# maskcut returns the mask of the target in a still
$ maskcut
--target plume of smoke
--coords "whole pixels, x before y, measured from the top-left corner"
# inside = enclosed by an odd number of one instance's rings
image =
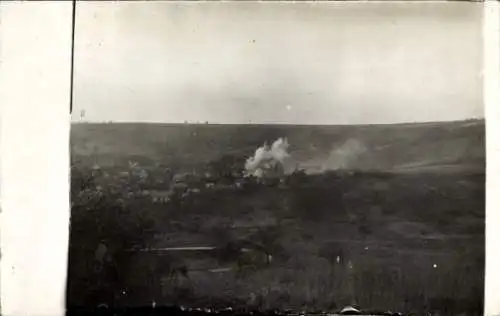
[[[289,151],[288,153],[289,144],[286,138],[279,138],[270,146],[266,143],[262,146],[256,149],[254,155],[246,160],[245,167],[246,174],[261,178],[272,172],[277,172],[284,173],[286,168],[286,163],[290,156]]]
[[[365,153],[367,149],[363,143],[357,140],[353,139],[349,139],[344,143],[340,146],[333,149],[329,154],[328,158],[323,162],[321,167],[322,171],[344,169],[351,168],[355,163],[361,154]]]

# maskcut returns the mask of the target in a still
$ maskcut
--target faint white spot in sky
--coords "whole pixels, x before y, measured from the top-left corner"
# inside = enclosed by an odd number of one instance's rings
[[[437,264],[433,264],[433,268],[437,268]]]
[[[292,108],[292,106],[291,105],[287,105],[286,108],[289,112]]]

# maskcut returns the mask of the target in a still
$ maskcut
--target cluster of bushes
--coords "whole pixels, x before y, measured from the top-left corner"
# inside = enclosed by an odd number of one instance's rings
[[[119,187],[100,183],[102,174],[100,170],[86,167],[75,163],[71,170],[71,190],[70,194],[71,208],[69,256],[69,265],[67,291],[67,302],[70,306],[91,304],[99,302],[90,302],[86,300],[100,299],[104,296],[113,296],[115,291],[120,288],[120,281],[116,274],[117,262],[112,262],[107,266],[98,266],[93,257],[100,243],[105,245],[112,258],[116,258],[118,254],[135,244],[145,244],[154,234],[155,223],[153,214],[146,212],[134,212],[131,206],[123,196],[127,189]]]

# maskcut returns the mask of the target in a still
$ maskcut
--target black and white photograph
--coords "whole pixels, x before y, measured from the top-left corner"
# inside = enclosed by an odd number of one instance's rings
[[[158,315],[434,315],[483,315],[485,272],[485,124],[483,100],[482,3],[464,1],[384,2],[355,1],[305,2],[77,1],[75,11],[74,60],[70,146],[70,198],[71,208],[66,305],[68,316],[99,310],[119,315],[141,311]]]

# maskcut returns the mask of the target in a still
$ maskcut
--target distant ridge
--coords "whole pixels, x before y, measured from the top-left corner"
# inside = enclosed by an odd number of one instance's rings
[[[71,143],[73,158],[83,161],[98,159],[100,165],[128,164],[129,159],[145,164],[162,164],[191,169],[229,155],[246,158],[253,154],[257,148],[266,142],[271,143],[281,137],[286,137],[290,144],[290,153],[297,163],[317,171],[334,168],[372,169],[379,170],[439,170],[440,166],[446,166],[447,170],[485,170],[485,121],[480,119],[462,121],[388,124],[378,125],[240,125],[212,124],[134,123],[95,123],[73,124],[71,132]]]
[[[454,124],[458,124],[462,123],[467,124],[485,124],[485,118],[473,118],[473,119],[442,121],[411,122],[386,123],[346,124],[302,124],[280,123],[215,123],[193,122],[181,123],[183,122],[115,122],[111,121],[99,122],[78,122],[80,121],[71,122],[71,125],[110,125],[108,124],[117,125],[148,125],[171,126],[184,126],[188,125],[201,126],[275,126],[318,127],[347,126],[361,127],[368,126],[400,126],[417,125],[424,126],[431,125]]]

